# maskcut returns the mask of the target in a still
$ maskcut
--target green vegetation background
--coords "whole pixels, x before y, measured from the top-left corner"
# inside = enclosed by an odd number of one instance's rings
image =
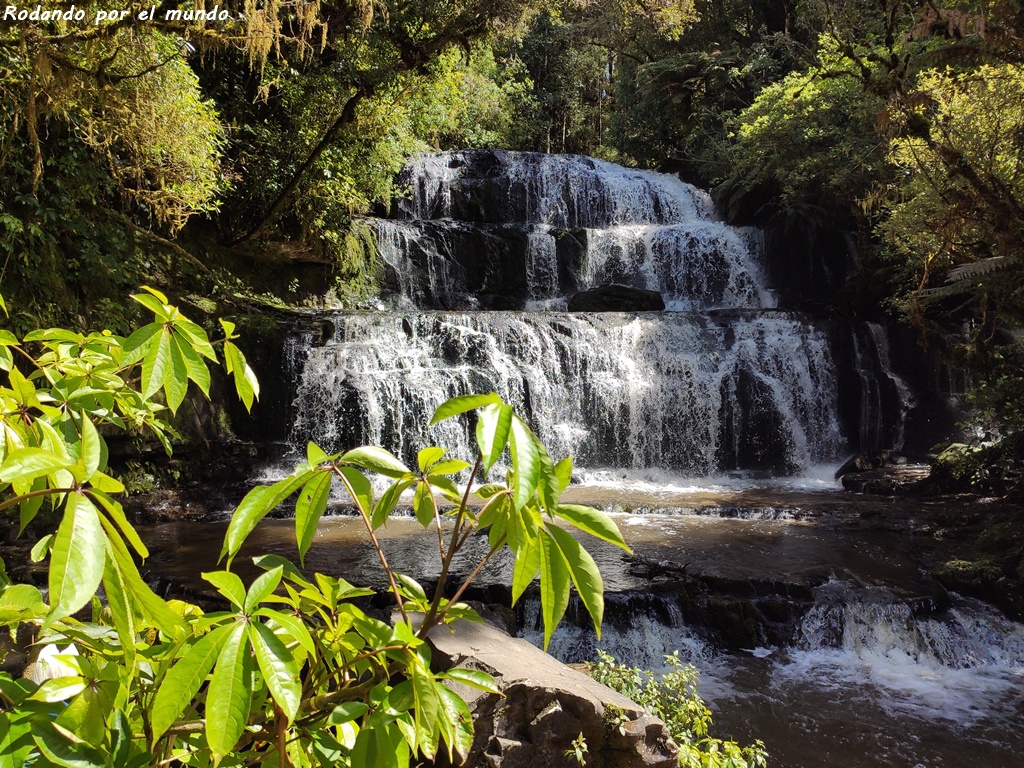
[[[246,22],[166,21],[161,12],[188,3],[161,2],[154,22],[134,19],[149,1],[124,3],[131,12],[122,20],[91,24],[98,2],[83,4],[88,22],[4,22],[0,32],[0,279],[15,332],[51,325],[102,325],[123,333],[140,319],[127,296],[141,284],[156,285],[207,316],[309,305],[359,306],[374,296],[381,278],[372,237],[359,218],[390,205],[395,172],[415,152],[467,147],[578,153],[677,173],[711,190],[730,220],[765,227],[770,241],[786,243],[776,277],[822,274],[821,284],[797,291],[817,307],[862,317],[900,317],[918,327],[922,342],[973,380],[979,450],[958,454],[949,477],[992,492],[1012,491],[1021,478],[1024,360],[1019,334],[1024,298],[1021,276],[1024,247],[1024,11],[1019,0],[912,2],[892,0],[578,0],[556,3],[521,0],[319,0],[307,4],[222,2],[233,16],[246,9]]]

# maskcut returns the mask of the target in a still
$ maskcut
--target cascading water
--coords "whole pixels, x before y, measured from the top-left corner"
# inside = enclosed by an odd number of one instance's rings
[[[297,443],[311,438],[334,450],[362,443],[380,444],[410,459],[415,447],[435,442],[472,456],[471,435],[456,423],[423,433],[432,409],[451,395],[495,390],[522,411],[555,455],[573,454],[579,467],[663,470],[699,477],[737,469],[789,474],[838,458],[846,443],[837,416],[835,373],[825,330],[797,314],[775,310],[775,297],[765,284],[750,233],[717,220],[708,195],[670,175],[626,169],[589,158],[501,152],[455,152],[421,157],[407,166],[399,181],[410,193],[395,202],[394,218],[374,220],[391,311],[333,316],[334,332],[321,347],[306,346],[296,391],[294,433]],[[661,292],[669,313],[561,313],[570,294],[612,281]]]

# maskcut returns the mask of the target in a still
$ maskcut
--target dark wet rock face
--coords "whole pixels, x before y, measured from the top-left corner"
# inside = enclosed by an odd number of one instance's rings
[[[634,312],[663,311],[666,306],[660,292],[636,288],[616,283],[612,283],[576,293],[569,299],[568,308],[569,312]]]

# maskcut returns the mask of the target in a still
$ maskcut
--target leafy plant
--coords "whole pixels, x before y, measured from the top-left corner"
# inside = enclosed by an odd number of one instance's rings
[[[750,746],[742,747],[735,742],[718,739],[708,735],[711,724],[711,713],[696,691],[698,672],[692,665],[684,665],[676,653],[664,657],[668,672],[660,676],[650,672],[618,663],[611,655],[599,650],[598,661],[588,663],[589,672],[595,680],[622,693],[663,720],[674,741],[678,744],[680,765],[686,768],[764,768],[767,764],[767,753],[759,740]],[[613,714],[613,726],[620,727]]]
[[[299,560],[303,562],[335,482],[348,494],[387,575],[400,619],[389,625],[350,602],[373,592],[322,574],[307,574],[279,555],[254,558],[262,573],[248,586],[229,569],[202,574],[229,606],[216,612],[157,596],[141,578],[134,559],[149,554],[116,499],[123,485],[106,472],[106,449],[102,431],[141,428],[157,435],[170,451],[173,432],[163,413],[178,409],[191,382],[208,394],[211,363],[221,359],[247,407],[258,395],[258,383],[233,341],[234,326],[222,320],[221,356],[202,328],[188,320],[156,290],[134,296],[155,319],[125,339],[105,332],[85,335],[59,329],[32,332],[22,339],[0,333],[0,363],[9,381],[0,391],[0,509],[18,509],[23,531],[48,498],[61,523],[33,547],[33,559],[49,558],[49,595],[29,584],[14,584],[0,568],[0,623],[16,638],[30,633],[40,651],[31,678],[0,673],[0,763],[42,766],[408,766],[413,759],[468,754],[473,734],[470,710],[446,684],[452,681],[496,693],[489,675],[467,669],[434,670],[427,635],[438,624],[479,617],[460,599],[468,585],[505,545],[515,556],[513,591],[515,598],[539,575],[547,642],[566,609],[572,583],[599,629],[603,611],[603,584],[592,557],[558,523],[571,525],[626,549],[614,522],[594,509],[559,503],[572,471],[571,459],[554,462],[528,426],[495,394],[457,397],[439,406],[432,423],[478,410],[476,434],[479,451],[473,466],[433,446],[421,450],[415,471],[381,448],[366,446],[330,456],[311,442],[304,462],[277,484],[256,487],[242,500],[227,529],[222,554],[228,569],[260,519],[293,495]],[[431,596],[411,577],[392,571],[375,536],[409,490],[416,520],[436,529],[442,576]],[[490,548],[450,599],[444,598],[453,560],[472,534],[486,530]],[[508,449],[506,481],[473,487],[481,473],[494,469]],[[378,499],[368,474],[382,475],[392,482]],[[462,489],[451,477],[466,475]]]

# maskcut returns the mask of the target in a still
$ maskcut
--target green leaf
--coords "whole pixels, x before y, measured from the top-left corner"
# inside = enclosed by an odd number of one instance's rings
[[[540,571],[540,552],[539,537],[529,538],[528,536],[515,553],[515,561],[513,570],[512,597],[512,606],[515,604]]]
[[[135,608],[149,621],[167,635],[173,637],[179,635],[184,627],[180,617],[170,610],[166,601],[156,595],[148,585],[143,581],[123,540],[113,524],[101,517],[100,520],[106,532],[110,550],[117,561],[119,571],[132,597]]]
[[[424,589],[416,580],[404,574],[396,573],[394,574],[399,584],[404,588],[404,592],[415,600],[427,603],[428,599]]]
[[[443,448],[433,446],[421,449],[418,453],[417,460],[420,471],[425,473],[426,469],[441,459],[446,452]]]
[[[414,699],[414,718],[418,749],[428,759],[432,759],[436,753],[437,727],[441,704],[432,675],[426,665],[421,661],[419,656],[411,652],[407,652],[407,659],[416,660],[407,667],[411,680]]]
[[[318,446],[314,442],[310,441],[307,445],[307,461],[310,467],[314,468],[323,463],[330,460],[329,456]]]
[[[209,397],[211,378],[209,369],[206,364],[189,344],[175,333],[174,343],[186,366],[188,378],[195,382],[205,396]]]
[[[504,451],[508,441],[513,415],[513,411],[511,407],[502,403],[494,403],[483,408],[480,412],[476,430],[476,437],[483,461],[484,470],[489,471],[500,458]]]
[[[94,425],[83,409],[80,413],[81,423],[81,438],[82,454],[81,459],[85,467],[85,474],[84,481],[92,477],[99,469],[103,460],[104,448],[103,441]]]
[[[47,624],[70,615],[85,606],[94,595],[101,581],[106,554],[104,533],[97,510],[87,498],[77,492],[68,495],[67,505],[52,548],[49,581],[51,611],[47,620]]]
[[[301,683],[297,666],[291,653],[271,629],[260,623],[249,623],[249,637],[255,651],[257,661],[274,701],[285,712],[289,726],[298,712],[301,701]]]
[[[415,480],[409,479],[404,479],[396,482],[389,487],[382,495],[374,507],[371,519],[371,527],[375,530],[384,524],[396,506],[399,500],[401,495]]]
[[[10,452],[0,468],[0,483],[13,483],[19,481],[26,482],[68,467],[75,463],[49,450],[35,447],[17,448]]]
[[[247,363],[245,357],[237,347],[229,341],[224,341],[224,355],[228,371],[232,373],[237,392],[247,409],[250,411],[254,400],[258,400],[260,391],[257,377]]]
[[[126,355],[130,355],[138,350],[143,354],[137,357],[140,359],[145,353],[151,344],[155,342],[155,336],[163,331],[163,323],[150,323],[134,331],[124,343],[122,349]]]
[[[79,694],[86,686],[86,680],[80,675],[74,675],[48,679],[28,698],[31,700],[52,703],[65,701]]]
[[[101,508],[118,527],[129,543],[140,557],[145,558],[149,556],[148,549],[142,541],[137,532],[127,519],[121,504],[107,494],[96,489],[92,489],[86,492],[90,497],[99,502]]]
[[[554,472],[556,478],[558,479],[559,495],[561,495],[570,485],[573,468],[573,458],[570,456],[564,458],[555,465]]]
[[[453,759],[452,750],[457,750],[460,755],[469,755],[472,749],[474,733],[472,714],[467,704],[459,695],[447,687],[439,686],[437,690],[441,701],[446,720],[451,723],[453,733],[445,738],[449,747],[449,757]]]
[[[567,505],[561,504],[556,509],[556,515],[583,531],[614,545],[618,546],[628,552],[632,551],[623,538],[615,522],[608,515],[590,507],[579,505]]]
[[[431,477],[455,474],[463,471],[471,466],[469,463],[458,459],[448,459],[450,460],[440,461],[432,466],[426,474]]]
[[[54,534],[47,534],[36,543],[32,548],[30,554],[31,561],[35,563],[41,562],[50,552],[55,536]]]
[[[559,547],[569,569],[570,576],[582,601],[593,621],[597,637],[599,641],[604,610],[603,583],[598,567],[592,557],[572,535],[555,525],[551,525],[545,529]]]
[[[368,705],[359,701],[352,701],[337,705],[328,717],[327,725],[334,726],[353,721],[361,717],[367,713],[369,709]]]
[[[554,464],[543,445],[537,440],[537,445],[539,461],[539,479],[538,486],[539,496],[544,509],[549,515],[553,515],[558,504],[560,492],[560,481],[555,472]]]
[[[316,655],[316,646],[308,629],[301,619],[296,616],[264,607],[253,612],[253,617],[264,617],[280,626],[284,633],[296,642],[311,655]]]
[[[241,610],[246,601],[246,591],[242,582],[238,575],[227,571],[201,573],[202,578],[214,586],[220,594],[230,601],[234,607]]]
[[[420,481],[417,485],[414,493],[413,504],[413,508],[416,519],[424,528],[429,527],[434,518],[435,510],[429,485],[425,482]]]
[[[303,487],[296,502],[295,513],[295,532],[300,561],[304,566],[304,557],[312,543],[320,520],[326,509],[329,498],[332,481],[332,473],[320,470]]]
[[[102,753],[71,732],[55,723],[38,722],[33,729],[33,738],[42,755],[53,764],[67,768],[104,768],[107,764]]]
[[[540,548],[540,586],[542,614],[544,629],[544,650],[547,650],[552,634],[563,617],[569,601],[569,570],[562,552],[555,541],[546,530],[541,529],[539,538]]]
[[[279,566],[260,575],[254,580],[245,597],[243,612],[249,614],[275,591],[280,583],[283,575],[283,567]]]
[[[520,509],[530,500],[536,491],[540,476],[540,457],[539,442],[525,423],[517,416],[512,417],[510,444],[514,474],[513,497],[515,508]]]
[[[398,478],[410,472],[394,455],[382,448],[371,446],[365,446],[348,451],[340,457],[340,464],[351,464],[393,478]]]
[[[249,641],[245,623],[238,623],[232,627],[218,655],[211,682],[206,697],[206,737],[216,765],[233,750],[243,732],[247,721],[252,695],[251,667]]]
[[[172,366],[170,354],[171,342],[170,330],[162,329],[160,336],[149,348],[143,361],[142,372],[142,381],[143,399],[149,400],[164,387],[167,380],[172,374]]]
[[[130,676],[137,672],[135,665],[136,653],[136,635],[135,614],[127,582],[121,572],[113,553],[111,543],[106,543],[108,554],[105,562],[102,582],[113,624],[121,644],[124,666]]]
[[[227,555],[229,568],[232,560],[237,554],[245,540],[259,521],[308,481],[314,472],[308,471],[284,479],[270,486],[259,485],[252,489],[243,499],[235,511],[229,524],[220,556],[221,560]]]
[[[366,515],[370,515],[373,509],[373,491],[371,483],[361,472],[351,467],[341,467],[340,470],[346,481],[347,488],[354,501]]]
[[[454,668],[438,675],[439,678],[446,679],[461,683],[475,689],[494,694],[500,695],[501,691],[496,685],[494,678],[483,671],[459,668]]]
[[[189,369],[174,334],[170,334],[169,344],[170,370],[165,380],[164,389],[167,404],[173,415],[184,400],[187,393],[189,376]]]
[[[198,640],[166,674],[157,691],[150,714],[153,734],[153,745],[180,716],[195,698],[214,664],[233,625],[225,625],[215,629]]]
[[[487,395],[468,395],[451,398],[436,409],[429,424],[433,426],[439,422],[474,409],[494,403],[502,403],[501,398],[494,392]]]

